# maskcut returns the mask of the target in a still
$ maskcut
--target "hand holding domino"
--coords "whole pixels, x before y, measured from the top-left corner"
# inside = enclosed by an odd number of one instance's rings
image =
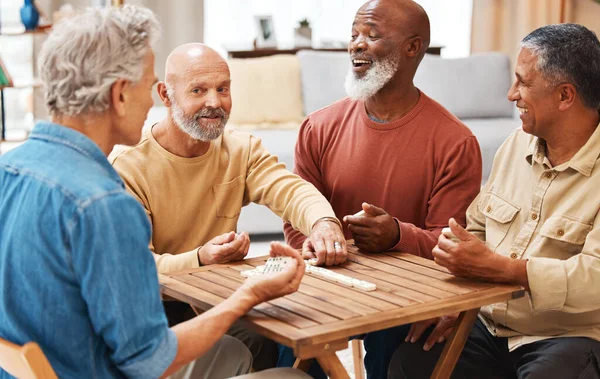
[[[454,242],[459,243],[460,241],[460,239],[455,236],[452,231],[450,227],[447,227],[443,228],[441,233],[447,238],[453,241]]]

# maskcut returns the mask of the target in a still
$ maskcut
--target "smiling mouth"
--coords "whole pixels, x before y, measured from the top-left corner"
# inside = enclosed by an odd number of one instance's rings
[[[354,68],[360,68],[365,67],[371,65],[372,62],[370,60],[364,59],[352,59],[352,64]]]
[[[521,107],[517,107],[519,111],[519,113],[522,114],[520,115],[525,114],[529,112],[527,108]]]

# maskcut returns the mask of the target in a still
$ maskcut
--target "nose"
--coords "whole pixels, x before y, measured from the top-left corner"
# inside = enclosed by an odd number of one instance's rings
[[[518,79],[515,79],[515,80],[512,84],[507,94],[508,99],[509,101],[514,102],[518,101],[520,98],[520,94],[517,88],[517,85]]]
[[[348,50],[350,54],[355,53],[360,53],[365,51],[367,47],[367,45],[364,38],[363,37],[359,35],[354,41],[350,41],[350,42],[348,46]]]
[[[206,97],[205,105],[206,107],[219,108],[221,107],[221,100],[216,90],[214,91],[209,91],[209,92]]]

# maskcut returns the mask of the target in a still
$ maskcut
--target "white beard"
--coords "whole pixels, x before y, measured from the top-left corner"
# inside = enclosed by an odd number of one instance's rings
[[[351,62],[345,81],[345,91],[350,98],[357,100],[365,100],[373,96],[381,90],[392,78],[397,72],[399,65],[399,60],[397,54],[392,54],[378,61],[373,61],[372,65],[361,78],[357,77],[353,71],[353,66]]]
[[[183,110],[174,100],[174,96],[170,96],[171,104],[171,113],[173,120],[178,127],[192,138],[199,141],[209,142],[221,136],[224,130],[227,120],[227,115],[221,120],[211,123],[206,127],[201,126],[198,120],[200,116],[199,114],[201,111],[192,117],[188,117]]]

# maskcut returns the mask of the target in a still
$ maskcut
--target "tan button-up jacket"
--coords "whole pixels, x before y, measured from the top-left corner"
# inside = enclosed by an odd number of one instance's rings
[[[545,142],[520,130],[515,131],[497,152],[489,180],[467,211],[467,229],[486,243],[492,251],[514,259],[528,259],[527,272],[531,291],[522,298],[481,308],[480,316],[494,336],[509,337],[509,349],[514,349],[524,344],[551,337],[582,336],[600,340],[600,219],[598,215],[600,208],[600,127],[571,160],[553,168],[545,154]]]

